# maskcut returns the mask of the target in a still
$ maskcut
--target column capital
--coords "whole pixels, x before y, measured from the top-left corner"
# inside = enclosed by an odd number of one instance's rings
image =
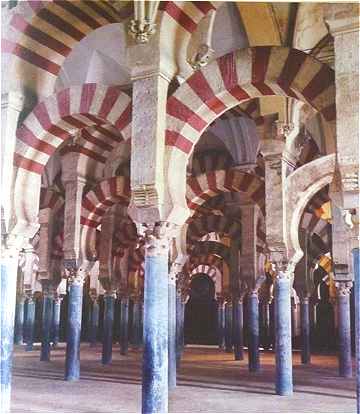
[[[134,18],[130,22],[128,31],[129,35],[133,37],[136,43],[148,43],[150,36],[154,34],[156,29],[156,24],[155,22],[158,9],[159,2],[153,1],[137,0],[139,1],[134,2]]]
[[[350,281],[346,281],[348,282],[335,282],[336,291],[337,297],[340,297],[349,296],[353,285],[354,284]]]
[[[69,260],[65,259],[64,262],[64,269],[65,275],[70,285],[82,285],[88,273],[88,267],[85,263],[80,265],[75,261],[77,260]]]
[[[105,297],[103,298],[107,297],[111,297],[116,298],[117,296],[116,290],[108,290],[106,291],[105,291],[103,296]]]
[[[137,224],[138,233],[144,236],[145,242],[146,255],[150,256],[158,256],[167,255],[169,250],[170,244],[171,239],[176,237],[177,232],[181,227],[169,222],[158,222],[145,225],[143,224]]]

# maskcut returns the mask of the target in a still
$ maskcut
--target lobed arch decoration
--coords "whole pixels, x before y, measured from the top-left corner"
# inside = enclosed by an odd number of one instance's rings
[[[78,42],[95,30],[110,24],[125,22],[133,13],[133,8],[131,2],[123,2],[123,7],[116,9],[108,1],[102,0],[96,2],[80,0],[64,0],[60,1],[32,1],[20,2],[21,6],[17,6],[10,23],[13,30],[12,36],[3,40],[3,51],[12,54],[11,70],[22,80],[24,89],[30,89],[40,96],[46,96],[53,93],[57,77],[66,59]]]
[[[31,225],[37,222],[38,204],[41,181],[41,175],[50,157],[66,140],[75,135],[78,131],[91,126],[98,126],[111,125],[119,131],[125,140],[130,139],[131,129],[131,98],[116,86],[106,86],[90,83],[65,89],[53,95],[37,105],[17,130],[17,139],[14,159],[14,163],[16,168],[15,177],[14,205],[16,221],[14,233],[31,233]]]
[[[168,98],[167,107],[167,122],[166,139],[165,174],[168,184],[167,191],[168,209],[174,208],[185,216],[188,211],[185,199],[186,190],[183,178],[186,174],[186,165],[194,146],[198,141],[203,131],[219,116],[233,107],[251,99],[263,96],[272,95],[288,96],[305,102],[322,115],[328,128],[332,135],[326,146],[326,152],[331,153],[335,151],[335,123],[336,119],[334,71],[328,67],[302,51],[284,47],[266,47],[249,48],[236,51],[219,58],[192,75]],[[175,167],[179,174],[171,174]]]
[[[221,170],[209,172],[196,177],[191,177],[187,180],[186,199],[191,216],[194,214],[197,208],[201,207],[202,204],[221,193],[226,192],[242,192],[247,193],[248,197],[254,201],[260,208],[264,216],[265,213],[265,207],[264,203],[265,189],[264,181],[256,175],[233,169],[229,170]]]
[[[92,260],[96,255],[96,230],[101,223],[102,218],[108,209],[115,204],[120,203],[126,205],[129,203],[131,194],[130,189],[130,180],[126,177],[112,177],[97,184],[96,187],[88,192],[83,196],[80,223],[82,227],[81,234],[81,247],[83,250],[83,254],[88,260]]]

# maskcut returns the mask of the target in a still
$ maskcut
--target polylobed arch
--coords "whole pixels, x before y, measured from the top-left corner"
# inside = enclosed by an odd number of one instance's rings
[[[331,153],[335,151],[335,119],[336,121],[334,71],[329,67],[303,52],[298,50],[284,47],[266,47],[249,48],[230,53],[212,62],[204,68],[197,71],[180,86],[168,100],[167,109],[166,154],[166,175],[168,183],[167,194],[169,208],[183,208],[187,212],[184,197],[186,193],[184,179],[189,156],[204,130],[218,117],[224,112],[241,103],[254,98],[270,95],[288,96],[305,102],[322,115],[332,136],[331,142],[327,142],[326,152]],[[170,174],[175,168],[178,174]]]
[[[119,131],[125,140],[130,139],[131,129],[131,98],[117,87],[95,84],[85,84],[65,89],[53,95],[37,105],[17,130],[17,140],[14,158],[14,163],[17,168],[15,179],[14,204],[16,220],[15,233],[27,233],[27,227],[37,222],[38,203],[41,181],[41,175],[50,157],[66,140],[75,135],[77,131],[93,126],[111,125]],[[28,195],[31,190],[31,197]]]
[[[211,198],[214,197],[223,192],[243,192],[258,205],[263,213],[265,213],[264,196],[265,198],[265,185],[263,180],[256,175],[233,169],[229,170],[221,170],[209,172],[196,177],[190,177],[187,181],[186,200],[191,216],[195,213],[196,209]]]

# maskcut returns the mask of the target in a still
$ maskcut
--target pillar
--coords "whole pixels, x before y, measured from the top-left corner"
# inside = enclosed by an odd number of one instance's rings
[[[181,291],[177,291],[176,298],[176,353],[177,363],[179,366],[184,346],[184,316],[185,304],[184,304]]]
[[[309,297],[302,297],[300,300],[300,305],[301,327],[301,363],[306,364],[310,363],[311,356],[310,349],[310,322],[309,301]]]
[[[337,304],[338,326],[338,336],[339,348],[338,352],[339,362],[339,376],[348,378],[352,377],[352,369],[351,346],[351,338],[350,315],[350,293],[352,282],[336,282]]]
[[[99,321],[99,305],[98,300],[95,296],[92,300],[91,314],[90,321],[89,338],[90,346],[92,347],[96,346],[98,329]]]
[[[25,296],[23,295],[19,295],[17,299],[16,305],[15,316],[15,321],[14,340],[14,344],[22,344],[23,342],[24,337],[23,333],[24,327],[24,312]]]
[[[218,338],[218,343],[219,349],[224,349],[225,345],[225,303],[223,299],[222,298],[218,298],[217,302],[218,302],[217,314],[218,318],[217,330]]]
[[[102,364],[107,364],[111,363],[112,359],[112,351],[113,333],[114,311],[115,296],[116,296],[115,292],[109,291],[111,292],[105,292],[104,297],[104,313],[103,336],[102,359]]]
[[[32,351],[33,349],[34,334],[35,320],[35,308],[36,304],[31,294],[26,301],[25,305],[26,307],[25,332],[26,330],[26,345],[25,350],[28,351]]]
[[[249,371],[253,372],[257,372],[260,368],[259,345],[259,306],[258,291],[254,290],[249,294],[247,303],[248,309],[248,326],[249,338],[248,357],[248,361]]]
[[[42,319],[42,337],[41,348],[40,361],[50,361],[50,352],[51,332],[53,317],[53,306],[54,294],[51,287],[48,286],[48,281],[43,281],[43,296]]]
[[[1,328],[0,332],[1,342],[1,386],[0,411],[5,413],[10,411],[11,384],[12,359],[14,338],[14,328],[16,297],[16,287],[18,259],[18,250],[6,250],[2,245],[1,258],[1,300],[0,304],[1,316]]]
[[[261,314],[262,332],[263,344],[262,344],[264,349],[269,350],[271,345],[271,337],[270,320],[271,322],[270,315],[270,305],[269,300],[265,300],[260,304]]]
[[[233,332],[234,354],[235,360],[244,360],[243,345],[244,342],[243,337],[243,304],[242,300],[234,300],[233,305]]]
[[[141,309],[142,305],[140,297],[134,297],[133,300],[133,305],[132,312],[133,310],[132,325],[132,339],[134,348],[140,348],[141,344],[141,338],[142,334],[141,325]]]
[[[66,357],[65,372],[65,380],[70,381],[77,381],[80,377],[80,342],[81,332],[82,312],[83,290],[84,276],[80,269],[71,268],[67,269],[69,273],[68,280],[68,304],[67,327],[66,331],[67,335]]]
[[[120,351],[121,355],[127,355],[128,351],[128,331],[129,309],[129,298],[126,296],[122,296],[120,304],[121,308],[120,319]]]
[[[353,260],[354,277],[355,311],[355,323],[356,345],[356,361],[355,366],[357,377],[357,413],[360,414],[360,264],[359,257],[360,249],[356,248],[352,250]]]
[[[154,228],[154,234],[147,238],[145,246],[145,273],[144,296],[144,342],[143,365],[142,398],[142,412],[147,414],[154,413],[168,413],[168,268],[169,240],[161,234],[161,226]]]
[[[232,319],[233,313],[232,306],[232,302],[228,301],[225,305],[225,351],[228,352],[232,352],[233,348],[232,347],[232,327],[233,323]]]
[[[276,277],[274,285],[275,322],[275,348],[276,370],[276,394],[284,396],[290,396],[293,392],[292,367],[292,355],[291,332],[291,283],[289,278],[281,275],[280,277]]]
[[[176,344],[176,275],[172,272],[169,273],[168,296],[168,368],[169,388],[170,390],[176,387],[177,373],[176,353],[177,349]]]
[[[60,330],[61,310],[61,305],[62,299],[60,296],[56,295],[54,299],[53,306],[53,316],[52,329],[53,345],[54,347],[58,345],[60,337]]]

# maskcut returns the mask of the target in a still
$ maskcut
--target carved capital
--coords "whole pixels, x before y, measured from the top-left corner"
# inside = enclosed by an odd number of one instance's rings
[[[104,294],[104,298],[107,297],[113,297],[115,299],[117,295],[116,294],[116,290],[107,290],[109,291],[105,291]]]
[[[129,34],[135,39],[136,43],[147,43],[151,35],[155,33],[156,26],[155,21],[159,3],[158,1],[151,1],[139,0],[134,3],[134,19],[130,20],[129,30]]]
[[[349,296],[353,285],[353,283],[349,281],[345,282],[335,282],[335,285],[337,296]]]
[[[201,44],[194,58],[189,62],[193,69],[196,70],[200,69],[208,64],[210,60],[213,56],[214,55],[214,51],[209,45],[205,44]]]
[[[175,237],[179,227],[172,223],[166,222],[159,222],[149,225],[137,225],[139,234],[142,234],[145,240],[145,244],[146,254],[149,256],[157,256],[168,255],[170,244],[171,239]]]
[[[69,284],[72,285],[82,285],[87,275],[87,270],[86,266],[80,266],[79,269],[74,260],[65,260],[64,263],[64,272]]]

